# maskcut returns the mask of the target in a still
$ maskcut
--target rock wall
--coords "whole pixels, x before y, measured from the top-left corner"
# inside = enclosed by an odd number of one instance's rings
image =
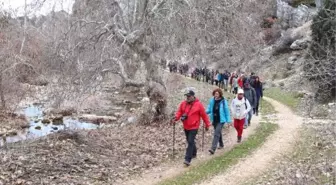
[[[297,27],[301,26],[305,23],[312,19],[313,15],[315,15],[317,11],[316,10],[305,5],[300,5],[296,8],[293,7],[289,5],[286,1],[282,0],[277,0],[277,15],[278,19],[280,19],[282,27],[285,28]],[[321,0],[315,0],[318,1],[323,1]]]

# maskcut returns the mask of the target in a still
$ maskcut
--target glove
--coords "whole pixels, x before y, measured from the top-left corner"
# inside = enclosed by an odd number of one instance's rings
[[[172,125],[176,123],[176,118],[172,118],[170,121],[170,125]]]

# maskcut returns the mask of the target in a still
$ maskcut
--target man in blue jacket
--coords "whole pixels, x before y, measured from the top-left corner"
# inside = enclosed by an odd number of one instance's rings
[[[218,150],[224,147],[223,139],[222,134],[222,129],[224,124],[228,124],[231,123],[231,119],[227,100],[223,97],[223,93],[221,89],[218,88],[213,91],[213,98],[211,98],[206,112],[209,116],[213,126],[214,126],[214,135],[211,149],[209,150],[210,154],[214,154],[217,148],[218,143],[219,145]]]

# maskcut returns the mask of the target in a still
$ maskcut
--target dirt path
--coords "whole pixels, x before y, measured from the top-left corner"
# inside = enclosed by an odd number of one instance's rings
[[[283,105],[276,101],[269,98],[264,98],[273,105],[278,113],[277,115],[280,128],[265,142],[263,146],[256,151],[248,158],[239,162],[238,164],[231,168],[225,173],[219,175],[200,184],[203,185],[217,185],[221,184],[230,185],[236,185],[244,183],[251,179],[263,174],[274,164],[273,160],[290,151],[293,147],[297,137],[298,137],[298,130],[302,122],[302,118],[296,115],[287,107]]]
[[[143,173],[142,176],[138,177],[126,182],[118,183],[124,185],[151,185],[156,184],[161,181],[167,179],[171,178],[180,174],[188,169],[183,166],[183,157],[181,157],[172,162],[165,163],[160,166],[151,169]],[[236,133],[234,128],[230,126],[229,130],[229,134],[224,135],[225,150],[217,150],[215,155],[210,156],[208,150],[210,143],[206,143],[204,147],[204,151],[198,151],[198,158],[192,161],[192,166],[210,159],[211,158],[222,154],[227,151],[231,150],[236,144]],[[244,134],[245,138],[254,133],[255,129],[259,123],[261,116],[254,116],[252,120],[250,128],[244,130]]]

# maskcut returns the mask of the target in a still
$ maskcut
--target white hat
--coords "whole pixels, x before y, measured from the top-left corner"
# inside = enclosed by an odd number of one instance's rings
[[[238,92],[238,94],[244,94],[244,90],[243,89],[239,89]]]

